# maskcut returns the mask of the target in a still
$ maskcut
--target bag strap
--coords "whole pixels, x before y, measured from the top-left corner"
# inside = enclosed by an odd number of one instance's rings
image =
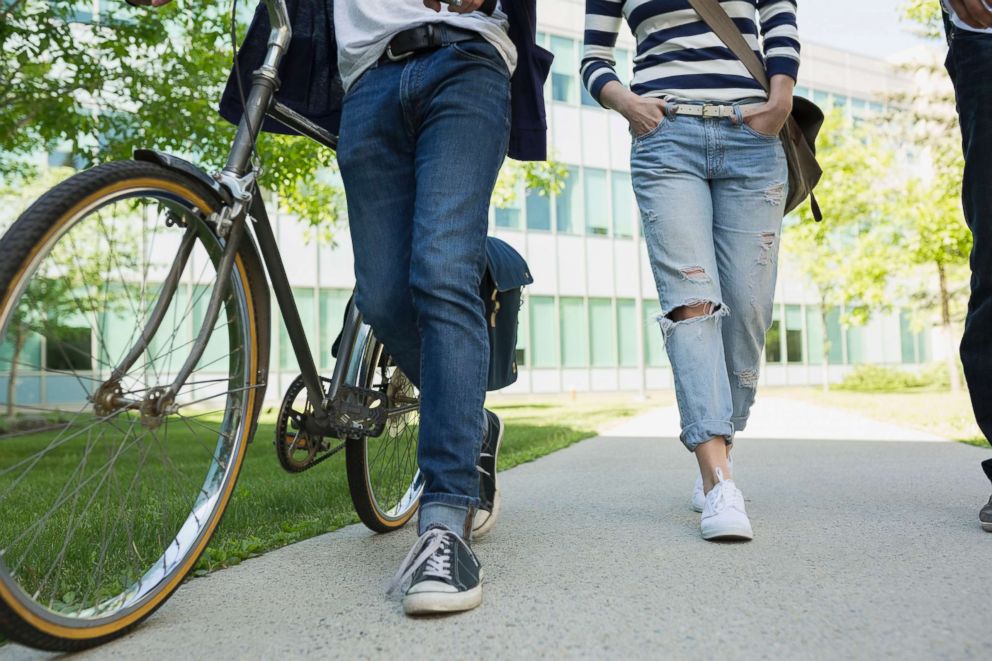
[[[757,82],[764,88],[766,92],[770,94],[770,86],[767,73],[759,58],[755,54],[748,44],[740,30],[717,0],[688,0],[690,4],[710,28],[736,56],[745,66]]]

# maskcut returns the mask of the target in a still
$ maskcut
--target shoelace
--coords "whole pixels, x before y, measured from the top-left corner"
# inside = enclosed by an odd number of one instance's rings
[[[742,511],[744,510],[742,494],[736,487],[732,481],[725,479],[721,469],[717,468],[716,471],[717,483],[709,494],[714,494],[712,508],[714,513],[718,513],[729,507],[733,507]]]
[[[387,588],[387,595],[392,595],[404,592],[408,589],[414,573],[426,562],[425,574],[450,580],[451,542],[449,535],[453,534],[443,528],[432,528],[425,532],[411,549]]]

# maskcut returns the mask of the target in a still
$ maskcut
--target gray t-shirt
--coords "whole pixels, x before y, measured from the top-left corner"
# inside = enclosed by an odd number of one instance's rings
[[[517,58],[516,50],[508,35],[508,20],[500,7],[490,16],[478,11],[467,14],[451,13],[443,3],[440,13],[426,7],[421,0],[334,0],[334,22],[338,53],[338,64],[345,90],[369,67],[383,55],[390,40],[394,35],[406,29],[428,23],[442,23],[477,32],[497,49],[503,57],[511,74],[515,70]]]

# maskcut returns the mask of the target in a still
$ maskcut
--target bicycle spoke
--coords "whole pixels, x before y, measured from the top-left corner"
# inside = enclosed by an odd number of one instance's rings
[[[200,547],[198,541],[226,503],[254,412],[246,407],[250,392],[265,385],[255,383],[247,351],[254,351],[243,265],[239,261],[227,282],[218,317],[208,325],[203,315],[217,282],[216,267],[224,248],[201,219],[190,214],[195,242],[189,261],[173,268],[175,241],[187,231],[186,225],[166,224],[165,215],[182,207],[171,192],[160,199],[151,191],[131,187],[98,202],[58,233],[47,235],[30,270],[16,274],[18,297],[6,314],[17,314],[16,352],[0,356],[0,377],[17,377],[10,418],[23,415],[0,434],[0,505],[11,514],[0,521],[0,582],[16,586],[39,607],[69,618],[103,618],[155,596]],[[159,411],[149,394],[169,386],[202,332],[207,338],[205,350],[176,395],[176,405]],[[111,383],[109,377],[139,342],[146,342],[137,360]],[[172,300],[159,304],[168,272],[178,278]],[[155,309],[163,314],[152,336],[142,340]],[[14,329],[9,319],[0,319],[0,328]],[[13,329],[0,342],[14,343]]]

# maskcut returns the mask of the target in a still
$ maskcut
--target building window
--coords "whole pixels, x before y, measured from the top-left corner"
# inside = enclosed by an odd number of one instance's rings
[[[554,298],[533,296],[528,299],[530,331],[529,335],[531,348],[530,365],[535,368],[554,367],[558,366],[558,348],[557,343],[558,333],[555,320]]]
[[[578,59],[575,40],[556,36],[551,36],[551,50],[555,57],[552,66],[551,78],[552,90],[552,100],[576,105],[579,101],[577,76],[578,66]]]
[[[613,171],[612,176],[612,214],[614,226],[614,234],[618,237],[629,238],[633,237],[633,227],[634,219],[632,186],[630,173]]]
[[[637,330],[636,301],[628,299],[617,299],[617,328],[619,363],[620,367],[637,367],[639,359],[637,348]]]
[[[766,362],[770,364],[775,363],[781,363],[783,355],[782,350],[781,315],[780,306],[775,305],[773,315],[773,320],[769,329],[766,335],[765,351],[766,355]]]
[[[668,365],[667,356],[665,351],[664,342],[657,317],[659,313],[657,301],[644,301],[645,321],[644,345],[646,365],[650,367],[662,367]]]
[[[561,192],[556,195],[556,211],[557,231],[561,233],[576,234],[582,234],[581,202],[580,204],[578,178],[578,169],[570,166],[567,170],[567,174],[564,180]]]
[[[332,354],[332,347],[343,326],[345,311],[352,291],[344,289],[321,289],[319,293],[320,333],[320,347],[317,362],[321,369],[329,370],[333,368],[335,360]]]
[[[521,205],[519,192],[516,193],[511,201],[510,199],[504,207],[496,207],[494,213],[496,227],[511,229],[520,229],[522,224],[521,221]]]
[[[549,196],[533,189],[528,189],[525,196],[526,214],[527,229],[536,230],[551,231],[551,206]]]
[[[580,86],[581,103],[583,106],[590,107],[594,107],[598,108],[600,105],[589,93],[584,84]]]
[[[585,213],[587,233],[591,235],[604,236],[609,235],[610,213],[610,208],[607,184],[607,174],[605,170],[592,168],[585,168],[584,173]]]
[[[580,368],[589,366],[588,321],[586,317],[585,302],[582,298],[570,298],[562,297],[560,301],[560,338],[562,366],[568,368]]]
[[[617,359],[616,352],[617,346],[614,325],[613,303],[611,299],[604,299],[598,298],[589,300],[591,347],[591,363],[593,367],[612,367],[617,365]]]
[[[856,326],[847,327],[846,337],[847,335],[847,363],[854,365],[865,363],[864,328]]]
[[[801,306],[797,305],[787,305],[785,312],[785,328],[786,352],[787,362],[792,363],[803,363],[803,334],[802,327],[803,323]]]
[[[518,319],[519,320],[517,336],[517,343],[515,351],[515,360],[518,367],[524,367],[528,365],[529,353],[527,349],[529,343],[530,327],[529,318],[530,310],[528,297],[523,297],[521,304]]]
[[[808,306],[806,310],[807,326],[807,339],[806,346],[808,364],[823,365],[824,339],[829,343],[827,354],[828,364],[843,364],[843,341],[840,322],[840,310],[836,307],[830,308],[826,316],[826,338],[824,338],[824,322],[820,306]]]

